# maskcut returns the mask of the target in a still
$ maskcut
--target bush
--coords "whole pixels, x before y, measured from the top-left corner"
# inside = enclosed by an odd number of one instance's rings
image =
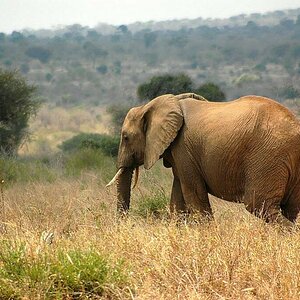
[[[260,63],[258,64],[253,68],[256,70],[262,72],[266,71],[266,69],[267,69],[265,64],[264,63]]]
[[[53,251],[44,251],[36,255],[32,255],[27,250],[24,244],[17,243],[3,242],[0,251],[1,262],[0,277],[0,285],[1,299],[18,299],[23,298],[30,287],[30,295],[42,295],[48,299],[78,299],[82,296],[87,296],[90,298],[111,294],[109,298],[113,298],[113,290],[123,287],[127,282],[127,273],[122,260],[118,260],[113,264],[107,259],[107,255],[103,255],[94,249],[83,250],[79,249],[68,250],[60,248]]]
[[[105,65],[101,65],[96,68],[96,69],[98,73],[102,74],[106,74],[108,71],[108,67]]]
[[[163,192],[158,192],[152,196],[145,197],[139,200],[137,204],[137,208],[135,209],[135,213],[140,216],[144,217],[160,217],[164,215],[167,211],[168,203],[169,205],[169,200]]]
[[[61,149],[66,152],[75,151],[82,149],[91,149],[100,150],[106,155],[115,157],[118,153],[119,141],[119,137],[107,135],[105,134],[85,133],[81,133],[63,142],[59,147]]]

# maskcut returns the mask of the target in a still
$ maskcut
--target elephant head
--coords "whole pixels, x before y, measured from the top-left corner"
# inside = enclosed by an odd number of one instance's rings
[[[132,175],[135,168],[138,175],[138,167],[144,165],[144,169],[150,169],[174,140],[183,123],[183,114],[178,101],[185,98],[195,98],[201,100],[205,100],[204,98],[192,93],[187,93],[176,96],[169,94],[157,97],[148,103],[141,106],[132,108],[128,113],[124,121],[122,128],[117,162],[118,172],[112,180],[107,186],[112,184],[117,180],[117,193],[118,201],[117,207],[119,212],[125,212],[129,209]]]

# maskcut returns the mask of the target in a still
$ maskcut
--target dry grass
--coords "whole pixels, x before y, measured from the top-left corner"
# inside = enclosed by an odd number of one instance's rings
[[[31,120],[29,131],[32,132],[31,139],[22,146],[19,152],[20,154],[25,155],[39,154],[55,152],[58,150],[57,146],[65,140],[80,132],[99,133],[109,133],[110,128],[108,127],[110,117],[105,108],[103,107],[84,107],[86,108],[78,107],[71,108],[57,107],[52,107],[48,105],[44,105],[39,111],[36,117]]]
[[[95,249],[113,264],[121,259],[126,277],[125,284],[107,286],[102,298],[119,299],[300,299],[300,236],[299,232],[284,233],[277,228],[266,224],[246,213],[241,205],[234,205],[215,199],[211,199],[216,220],[210,222],[183,224],[178,225],[175,221],[165,217],[158,219],[152,217],[144,218],[133,213],[126,219],[117,222],[115,215],[115,189],[107,190],[94,173],[90,173],[77,180],[59,180],[53,183],[32,183],[14,186],[4,191],[6,231],[0,237],[0,242],[9,241],[15,245],[24,243],[27,255],[32,260],[47,253],[48,260],[57,255],[58,251],[66,253],[72,249]],[[133,192],[133,212],[140,198],[153,195],[157,190],[168,191],[170,187],[170,173],[157,168],[153,175],[148,172],[143,174],[138,189]],[[20,294],[26,299],[46,299],[46,290],[40,287],[21,286]],[[88,297],[95,299],[100,297],[92,294],[88,295],[83,292],[79,298],[84,299]],[[53,240],[46,240],[50,233],[54,233]],[[59,298],[72,299],[72,294],[67,297],[63,294]]]

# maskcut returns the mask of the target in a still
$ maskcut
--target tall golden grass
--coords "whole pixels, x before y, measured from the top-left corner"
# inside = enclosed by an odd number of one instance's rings
[[[57,146],[65,140],[80,132],[99,133],[109,133],[110,128],[109,124],[110,116],[106,111],[106,107],[93,107],[82,109],[82,107],[65,108],[63,107],[52,107],[48,105],[43,105],[36,116],[31,121],[29,131],[32,133],[29,140],[20,148],[19,153],[23,155],[46,154],[53,152],[57,152],[58,150]]]
[[[72,249],[95,249],[101,253],[112,263],[122,260],[126,280],[120,285],[112,284],[106,287],[106,292],[99,296],[82,292],[77,298],[108,299],[300,299],[300,232],[284,232],[274,225],[269,225],[247,213],[242,205],[233,204],[211,197],[215,219],[210,222],[179,223],[169,218],[167,213],[159,218],[150,215],[146,218],[133,213],[141,198],[153,195],[159,190],[164,191],[168,197],[171,184],[171,175],[168,170],[157,169],[153,172],[143,173],[137,189],[133,191],[132,212],[126,219],[118,220],[115,215],[116,189],[106,189],[95,173],[86,173],[77,179],[60,179],[52,183],[39,182],[23,184],[16,184],[4,190],[3,197],[5,208],[2,217],[4,224],[0,238],[0,244],[9,241],[13,244],[24,244],[28,257],[33,260],[47,253],[48,259],[56,255],[58,250],[67,253]],[[40,286],[31,287],[23,284],[18,293],[25,299],[42,299],[51,298],[45,289]],[[75,295],[61,291],[61,299],[72,299]]]

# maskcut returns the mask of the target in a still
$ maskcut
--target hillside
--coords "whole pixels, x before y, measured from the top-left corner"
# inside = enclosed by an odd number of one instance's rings
[[[300,9],[285,11],[277,11],[262,15],[258,14],[236,16],[225,20],[183,20],[153,23],[139,23],[114,27],[107,25],[100,25],[95,28],[90,28],[74,25],[59,29],[49,30],[14,32],[10,34],[0,34],[0,67],[18,69],[32,82],[38,86],[45,101],[52,105],[60,106],[97,105],[136,100],[136,87],[152,76],[158,74],[183,72],[189,75],[197,85],[209,81],[219,84],[226,93],[228,99],[246,94],[260,94],[282,100],[296,97],[295,88],[299,87],[300,60]]]
[[[221,28],[226,26],[231,27],[240,26],[244,26],[251,21],[255,23],[260,26],[274,26],[279,25],[281,21],[288,19],[296,21],[298,16],[300,13],[300,9],[295,9],[271,12],[264,14],[254,13],[249,15],[243,14],[235,16],[225,19],[204,19],[200,17],[196,19],[170,20],[158,22],[146,22],[144,23],[138,22],[128,25],[128,27],[131,32],[135,32],[143,30],[149,30],[153,31],[162,30],[177,30],[195,28],[202,26],[217,27]],[[101,23],[98,28],[101,29]]]

